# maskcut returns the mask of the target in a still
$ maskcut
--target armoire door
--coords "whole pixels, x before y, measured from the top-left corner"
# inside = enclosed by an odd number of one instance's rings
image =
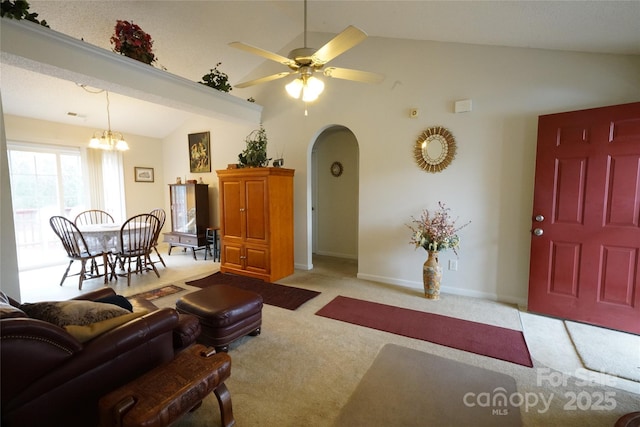
[[[221,181],[221,193],[222,197],[221,202],[221,224],[222,232],[225,238],[237,239],[241,240],[243,235],[244,224],[244,216],[242,213],[243,206],[242,185],[242,181],[238,180]]]
[[[268,240],[268,213],[267,209],[269,201],[268,202],[267,182],[265,178],[249,178],[244,181],[244,201],[244,211],[246,219],[246,229],[245,238],[246,242],[266,244]]]

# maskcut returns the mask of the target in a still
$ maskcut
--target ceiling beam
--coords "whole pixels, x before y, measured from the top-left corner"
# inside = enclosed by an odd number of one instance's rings
[[[46,27],[27,21],[19,21],[4,18],[0,20],[0,60],[10,65],[97,88],[209,117],[213,116],[230,120],[257,123],[261,121],[262,106],[184,78],[154,67],[68,36]]]

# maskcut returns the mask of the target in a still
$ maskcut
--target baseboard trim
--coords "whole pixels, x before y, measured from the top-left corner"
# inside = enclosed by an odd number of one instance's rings
[[[325,251],[316,251],[315,254],[322,256],[326,256],[346,259],[357,260],[358,258],[357,254],[350,254],[340,253]]]
[[[523,298],[508,296],[500,296],[494,293],[483,292],[447,286],[441,286],[441,292],[461,296],[485,299],[493,301],[508,303],[520,306],[527,306],[527,300]],[[384,283],[412,289],[423,290],[423,284],[420,282],[409,281],[380,276],[358,273],[356,278],[360,279]]]

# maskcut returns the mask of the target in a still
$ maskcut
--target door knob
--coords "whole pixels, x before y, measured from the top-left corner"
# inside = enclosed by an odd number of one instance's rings
[[[538,222],[543,222],[545,218],[544,216],[539,214],[535,216],[535,220]]]
[[[537,228],[533,230],[533,234],[537,236],[542,236],[544,232],[541,228]]]

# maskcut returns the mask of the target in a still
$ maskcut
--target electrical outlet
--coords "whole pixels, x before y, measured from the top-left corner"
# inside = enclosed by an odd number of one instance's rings
[[[458,270],[458,261],[456,260],[449,260],[449,266],[448,264],[449,270],[456,271]]]

